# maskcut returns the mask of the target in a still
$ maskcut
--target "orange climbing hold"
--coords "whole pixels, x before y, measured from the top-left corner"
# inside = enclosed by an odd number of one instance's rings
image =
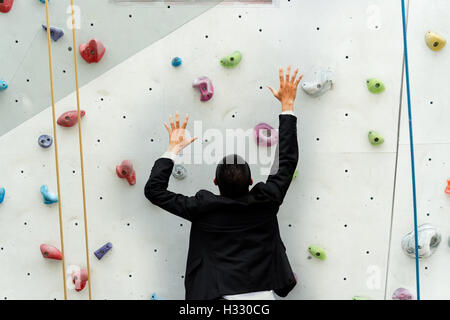
[[[445,193],[450,194],[450,179],[448,180],[447,181],[447,186],[445,190]]]

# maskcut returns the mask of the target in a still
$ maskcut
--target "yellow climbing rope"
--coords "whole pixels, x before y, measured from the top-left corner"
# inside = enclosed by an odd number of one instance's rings
[[[51,89],[52,111],[53,132],[54,138],[55,155],[56,171],[57,185],[58,199],[59,219],[60,239],[61,243],[63,279],[64,293],[64,299],[67,300],[67,293],[65,271],[66,270],[65,265],[64,242],[63,228],[62,215],[61,200],[60,185],[59,166],[58,151],[58,145],[56,131],[56,117],[55,110],[54,87],[53,77],[52,58],[51,45],[50,30],[49,15],[48,4],[48,0],[45,0],[46,14],[47,35],[48,45],[49,66],[50,82]]]
[[[83,152],[82,135],[80,107],[79,83],[78,79],[78,75],[76,41],[75,22],[74,5],[74,1],[70,0],[71,9],[72,25],[73,47],[74,58],[75,78],[77,104],[78,120],[77,118],[78,126],[79,143],[80,151],[80,156],[81,174],[82,184],[83,206],[84,218],[86,258],[88,278],[89,300],[93,299],[92,298],[91,283],[92,281],[90,275],[89,245],[88,238],[88,224],[87,220],[86,199],[85,188],[84,169]]]

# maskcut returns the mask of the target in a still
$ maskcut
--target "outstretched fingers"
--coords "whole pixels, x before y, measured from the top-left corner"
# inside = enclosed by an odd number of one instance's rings
[[[286,76],[286,80],[285,80],[288,84],[290,80],[290,78],[291,66],[289,66],[287,67]]]
[[[295,87],[297,88],[299,84],[303,77],[303,74],[301,74],[295,82]]]
[[[176,119],[176,128],[180,128],[180,119],[179,114],[180,113],[176,112],[175,121]]]
[[[175,128],[172,115],[170,115],[169,118],[172,131],[176,129]]]
[[[293,75],[291,79],[291,82],[294,84],[299,70],[300,69],[296,68]]]
[[[182,129],[185,129],[187,126],[189,118],[189,115],[186,115],[185,119],[182,126]]]
[[[280,68],[279,70],[280,86],[282,87],[284,84],[284,79],[283,68]]]
[[[270,86],[268,86],[269,89],[276,98],[279,98],[278,92],[272,87]]]
[[[167,130],[169,134],[170,136],[172,132],[172,131],[170,127],[169,127],[167,123],[164,123],[164,125]]]

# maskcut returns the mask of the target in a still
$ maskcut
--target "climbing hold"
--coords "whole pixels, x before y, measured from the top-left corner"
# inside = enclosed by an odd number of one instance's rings
[[[136,174],[134,170],[132,162],[128,160],[124,160],[121,164],[121,165],[116,166],[116,172],[120,179],[121,178],[126,178],[129,184],[132,185],[136,184]]]
[[[85,286],[87,281],[88,281],[88,275],[87,270],[83,269],[79,269],[81,270],[75,271],[72,274],[72,280],[75,285],[75,290],[78,292],[84,289]]]
[[[64,35],[64,31],[61,29],[54,27],[51,26],[50,29],[50,35],[53,41],[57,41]],[[46,31],[47,31],[47,27],[46,25],[42,25],[43,29]]]
[[[41,252],[43,257],[49,259],[62,260],[62,253],[56,247],[46,244],[41,244],[40,249]]]
[[[276,144],[278,141],[278,131],[268,124],[264,123],[260,123],[254,127],[254,134],[257,144],[261,146],[265,146],[269,147]]]
[[[325,260],[326,258],[326,254],[324,249],[318,246],[312,245],[311,244],[308,248],[309,253],[313,256],[321,260]]]
[[[392,296],[392,299],[395,300],[415,300],[415,296],[406,289],[404,288],[399,288],[395,290]]]
[[[179,67],[182,63],[182,59],[180,57],[176,57],[172,59],[172,66],[177,67]]]
[[[50,204],[58,202],[58,195],[55,194],[49,191],[47,185],[42,185],[40,189],[41,195],[42,193],[44,203],[49,205]]]
[[[91,39],[88,43],[84,44],[80,44],[79,49],[81,55],[86,62],[91,63],[97,63],[101,60],[104,55],[106,50],[102,42],[96,39]]]
[[[385,92],[385,86],[382,81],[379,80],[374,78],[373,78],[366,80],[367,86],[368,88],[371,93],[378,94],[383,92],[384,90]]]
[[[201,96],[201,101],[207,101],[211,99],[213,97],[214,93],[214,88],[210,79],[206,77],[199,77],[194,81],[193,86],[194,87],[200,90]]]
[[[426,258],[432,255],[435,251],[441,241],[441,235],[437,229],[437,228],[429,224],[423,224],[418,227],[418,250],[419,258]],[[414,258],[415,256],[415,241],[414,230],[404,236],[401,242],[402,249],[407,255]]]
[[[368,136],[369,140],[372,145],[380,145],[384,143],[384,139],[381,135],[374,131],[369,131]]]
[[[445,193],[450,194],[450,180],[447,180],[447,185],[445,191]]]
[[[173,177],[179,180],[185,179],[187,176],[187,170],[185,167],[180,164],[176,164],[173,169],[172,174]]]
[[[58,125],[65,127],[71,127],[77,124],[78,118],[78,112],[75,110],[71,111],[68,111],[64,113],[59,117],[57,121]],[[80,110],[81,117],[83,117],[85,115],[85,111],[84,110]]]
[[[293,175],[292,180],[296,179],[298,175],[298,169],[296,169]]]
[[[51,136],[47,135],[44,134],[44,135],[39,136],[38,141],[39,145],[43,148],[48,148],[52,145],[53,141],[53,138]]]
[[[220,61],[221,65],[227,68],[233,68],[237,66],[241,61],[242,59],[242,55],[240,51],[235,51],[235,52],[227,56],[223,57]]]
[[[109,242],[108,242],[100,248],[94,252],[95,255],[100,261],[106,253],[111,249],[112,249],[112,244]]]
[[[0,12],[5,13],[6,13],[10,11],[13,5],[14,0],[0,0]]]
[[[352,300],[370,300],[370,298],[362,296],[354,296],[353,295]]]
[[[163,300],[158,296],[156,294],[156,293],[153,293],[151,297],[151,300]]]
[[[425,40],[427,45],[431,50],[436,51],[443,49],[446,44],[446,39],[439,35],[431,31],[428,31],[425,36]]]
[[[38,0],[42,3],[45,4],[45,0]],[[49,2],[51,1],[49,0],[48,0]]]
[[[7,89],[8,87],[8,85],[6,81],[2,80],[0,80],[0,91],[3,91]]]
[[[333,73],[329,70],[322,70],[315,73],[315,80],[303,83],[302,88],[304,92],[313,97],[318,97],[322,95],[329,90],[332,89],[333,83]]]
[[[6,191],[4,187],[1,187],[0,190],[0,202],[1,204],[4,200],[5,195]]]

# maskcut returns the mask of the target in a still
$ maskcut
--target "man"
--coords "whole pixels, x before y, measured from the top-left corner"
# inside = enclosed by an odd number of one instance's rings
[[[279,69],[280,87],[278,91],[269,87],[276,98],[281,102],[282,112],[280,116],[277,172],[269,176],[266,183],[258,183],[249,192],[249,187],[253,182],[248,164],[237,155],[228,155],[217,167],[214,182],[219,188],[220,196],[202,189],[194,196],[190,197],[168,191],[168,182],[174,166],[174,156],[197,138],[187,139],[185,133],[188,115],[181,127],[178,112],[175,125],[170,115],[170,126],[164,124],[169,134],[169,147],[167,152],[155,162],[149,179],[145,187],[145,196],[154,204],[169,212],[192,222],[185,279],[186,299],[274,299],[273,292],[282,297],[286,297],[296,284],[296,279],[288,261],[285,247],[280,237],[277,214],[290,184],[298,162],[297,119],[293,113],[297,90],[302,74],[297,79],[298,69],[291,75],[289,66],[285,77],[283,69]]]

